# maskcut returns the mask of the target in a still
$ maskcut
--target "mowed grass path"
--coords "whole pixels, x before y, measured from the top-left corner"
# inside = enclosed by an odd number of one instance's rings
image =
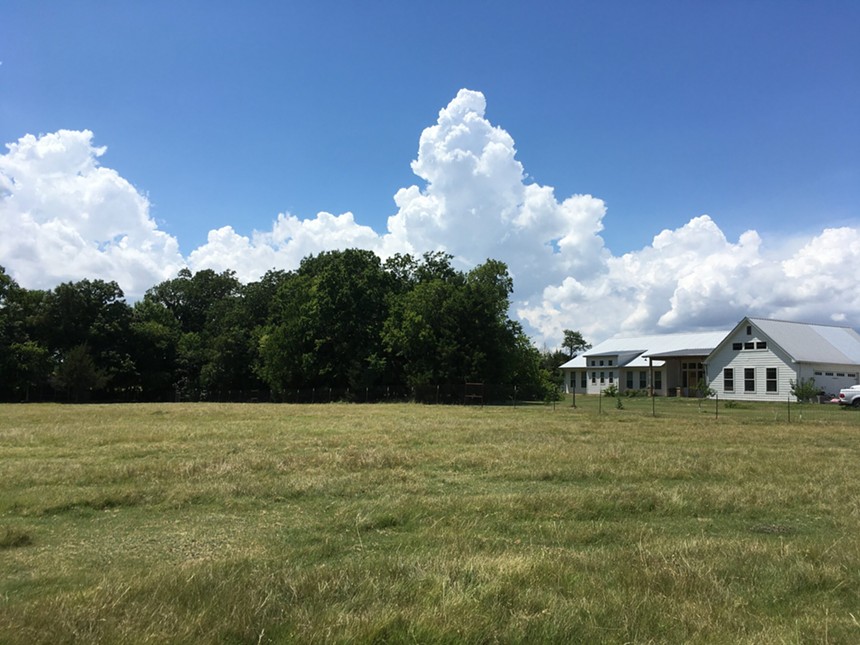
[[[409,405],[258,405],[170,404],[94,406],[0,405],[0,643],[180,642],[185,643],[331,642],[860,643],[860,426],[857,413],[827,414],[818,422],[788,424],[703,415],[666,419],[547,406],[488,408]]]

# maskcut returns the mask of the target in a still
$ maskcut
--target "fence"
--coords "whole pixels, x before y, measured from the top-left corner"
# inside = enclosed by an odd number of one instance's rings
[[[291,389],[278,393],[262,389],[207,391],[174,389],[148,395],[134,391],[112,392],[96,391],[78,402],[105,403],[153,402],[187,402],[325,404],[340,402],[367,404],[410,402],[434,405],[508,406],[539,406],[544,410],[570,414],[574,418],[587,416],[632,421],[638,418],[654,417],[687,422],[737,420],[747,423],[857,423],[860,427],[860,411],[830,403],[798,403],[792,400],[769,402],[742,402],[713,398],[583,395],[565,395],[558,401],[544,402],[537,391],[512,385],[461,383],[419,386],[391,385],[357,388],[312,387]],[[73,402],[68,394],[49,390],[30,392],[30,402]],[[19,402],[24,397],[7,397],[4,402]]]

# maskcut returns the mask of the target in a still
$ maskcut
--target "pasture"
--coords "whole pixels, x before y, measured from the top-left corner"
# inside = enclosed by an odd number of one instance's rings
[[[0,405],[0,643],[182,642],[187,643],[455,642],[710,643],[851,643],[860,641],[860,414],[824,406],[795,406],[791,423],[783,406],[761,404],[722,411],[709,402],[664,401],[654,417],[649,399],[624,399],[620,410],[612,399],[582,399],[553,406],[476,407],[403,404],[349,405],[154,404],[89,406]]]

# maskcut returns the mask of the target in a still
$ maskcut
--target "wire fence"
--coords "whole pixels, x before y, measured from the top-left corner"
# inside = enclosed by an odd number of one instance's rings
[[[356,404],[413,403],[432,405],[505,406],[514,407],[530,406],[553,412],[564,411],[574,416],[599,416],[604,418],[633,421],[638,418],[654,417],[687,421],[738,421],[750,423],[857,423],[860,427],[860,411],[829,402],[799,403],[791,398],[783,401],[759,402],[739,401],[716,398],[699,398],[648,396],[562,395],[556,400],[546,400],[537,389],[508,385],[477,383],[460,383],[417,386],[397,385],[369,386],[362,388],[309,387],[289,389],[279,392],[262,389],[203,390],[174,388],[155,393],[145,393],[133,390],[88,392],[84,397],[47,388],[29,392],[27,398],[20,396],[7,396],[2,402],[104,403],[187,402],[311,404],[352,403]]]

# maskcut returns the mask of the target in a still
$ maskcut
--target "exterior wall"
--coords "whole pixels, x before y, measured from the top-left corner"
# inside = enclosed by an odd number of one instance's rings
[[[574,391],[578,394],[597,394],[614,384],[621,394],[628,389],[638,390],[651,388],[651,375],[648,367],[620,368],[613,363],[612,367],[606,364],[602,367],[597,365],[591,367],[589,358],[589,366],[585,368],[565,369],[565,390],[568,394]],[[655,380],[657,379],[656,373],[660,372],[661,389],[655,391],[656,395],[666,395],[666,379],[665,368],[658,368],[654,367]],[[627,372],[633,372],[633,388],[627,388]],[[646,383],[644,388],[640,388],[640,371],[645,373]],[[582,387],[582,377],[583,371],[586,375],[586,388]],[[604,376],[601,382],[601,372]]]
[[[787,355],[772,343],[769,338],[756,336],[753,328],[753,335],[747,335],[745,326],[741,326],[737,331],[724,342],[718,352],[711,357],[707,367],[708,380],[711,388],[715,390],[719,398],[738,400],[777,401],[785,401],[791,394],[790,380],[797,381],[800,367]],[[767,392],[767,368],[777,368],[776,391]],[[734,386],[733,392],[725,390],[724,377],[726,368],[733,368]],[[745,369],[754,369],[754,391],[745,391]],[[732,349],[735,343],[747,344],[751,342],[757,344],[764,342],[768,346],[760,349]]]

